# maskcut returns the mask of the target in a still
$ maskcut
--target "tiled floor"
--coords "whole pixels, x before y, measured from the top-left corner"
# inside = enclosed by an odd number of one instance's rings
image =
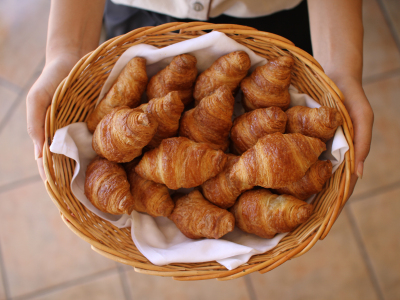
[[[44,57],[49,0],[28,1],[1,0],[0,5],[0,239],[0,299],[47,299],[254,299],[400,299],[400,264],[398,258],[400,251],[400,160],[399,152],[400,120],[398,114],[400,107],[400,0],[364,0],[365,47],[364,87],[375,113],[375,122],[371,152],[365,166],[365,176],[359,182],[352,198],[345,208],[328,236],[305,255],[295,259],[264,275],[255,274],[229,282],[203,281],[190,283],[176,282],[169,278],[155,277],[136,273],[131,269],[108,260],[92,251],[87,243],[75,236],[62,222],[56,208],[49,198],[37,173],[32,144],[26,132],[25,109],[25,96],[31,85],[39,75],[44,63]]]

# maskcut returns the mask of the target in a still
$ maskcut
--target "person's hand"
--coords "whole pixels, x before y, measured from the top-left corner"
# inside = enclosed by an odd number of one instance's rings
[[[336,77],[335,82],[344,95],[345,98],[344,103],[353,123],[354,131],[354,144],[355,158],[354,173],[351,178],[350,184],[349,197],[351,196],[358,178],[362,179],[364,168],[364,163],[369,153],[370,149],[372,134],[372,130],[374,119],[373,111],[360,82],[356,78]]]
[[[44,128],[46,111],[59,84],[68,74],[74,65],[78,61],[78,57],[69,54],[65,54],[54,59],[46,64],[41,74],[28,93],[26,101],[27,107],[27,130],[34,143],[34,148],[35,158],[37,162],[40,176],[44,182],[46,179],[42,159],[42,155],[44,140]]]

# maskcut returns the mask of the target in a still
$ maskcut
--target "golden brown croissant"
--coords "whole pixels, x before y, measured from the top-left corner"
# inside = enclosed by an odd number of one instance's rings
[[[174,203],[171,198],[168,189],[165,185],[161,184],[148,180],[144,179],[137,174],[134,169],[139,162],[138,158],[124,166],[127,173],[128,180],[130,184],[130,189],[131,193],[137,202],[140,202],[143,206],[145,212],[154,217],[163,216],[168,217],[171,213],[174,207]]]
[[[130,191],[130,186],[124,168],[118,164],[97,156],[88,166],[86,172],[85,184],[84,191],[85,195],[92,204],[101,211],[104,212],[118,215],[119,214],[130,214],[133,209],[144,212],[144,208],[140,202],[135,201]]]
[[[273,133],[265,136],[259,139],[255,146],[246,151],[232,168],[230,176],[235,184],[242,184],[246,183],[252,186],[261,186],[265,188],[273,188],[275,189],[283,187],[302,178],[311,165],[315,163],[322,152],[326,149],[326,145],[319,139],[305,136],[300,134],[291,134]]]
[[[147,145],[151,140],[156,132],[158,124],[154,117],[149,114],[144,113],[140,110],[136,109],[131,109],[125,106],[116,108],[110,113],[103,118],[97,127],[93,136],[92,144],[93,148],[98,155],[106,158],[111,161],[120,163],[124,162],[128,162],[141,155],[143,147]]]
[[[319,193],[322,189],[325,183],[332,175],[332,164],[329,160],[323,161],[318,160],[317,162],[313,164],[303,177],[299,180],[285,187],[275,190],[279,194],[286,194],[291,195],[301,200],[305,200],[314,194]]]
[[[311,108],[303,106],[294,106],[286,111],[288,119],[286,127],[286,133],[300,133],[307,136],[319,138],[324,142],[326,142],[333,137],[338,126],[343,125],[343,120],[339,112],[334,108],[323,106],[316,108]]]
[[[193,100],[193,93],[194,83],[197,76],[197,67],[196,69],[197,60],[194,56],[187,54],[183,54],[174,57],[170,64],[150,79],[146,92],[149,100],[165,96],[172,91],[178,91],[182,102],[186,105]]]
[[[289,232],[293,230],[299,225],[307,221],[312,214],[313,206],[290,195],[275,195],[265,189],[259,189],[244,192],[235,204],[230,210],[233,214],[235,218],[237,227],[246,232],[254,234],[263,238],[272,238],[278,233]]]
[[[231,131],[232,150],[235,154],[241,154],[256,144],[259,138],[272,133],[279,132],[284,133],[286,125],[287,117],[285,113],[278,107],[270,107],[268,108],[261,108],[244,114],[235,119]]]
[[[243,105],[246,111],[273,106],[281,107],[283,111],[289,107],[290,101],[290,95],[288,90],[291,80],[291,73],[294,63],[293,57],[283,56],[270,61],[265,65],[257,67],[250,76],[245,78],[241,83],[241,88],[243,92]]]
[[[227,161],[223,170],[215,176],[204,182],[201,186],[202,192],[205,198],[214,204],[222,208],[228,208],[232,206],[235,202],[238,196],[244,191],[242,186],[238,185],[231,181],[230,172],[234,164],[238,161],[240,157],[231,154],[227,154]]]
[[[138,57],[135,57],[127,64],[103,99],[95,109],[89,116],[87,122],[88,128],[91,133],[95,132],[96,127],[103,117],[109,113],[116,107],[124,106],[128,106],[132,108],[138,106],[140,103],[141,97],[146,88],[148,80],[146,72],[146,59]]]
[[[222,151],[212,149],[207,143],[196,143],[184,137],[176,137],[174,138],[164,139],[161,143],[159,147],[145,153],[135,170],[143,178],[159,183],[164,183],[169,189],[189,188],[199,186],[205,181],[219,173],[223,168],[226,162],[226,156]]]
[[[237,89],[241,80],[246,76],[248,71],[251,66],[251,61],[247,53],[243,51],[235,51],[223,56],[218,59],[206,70],[200,74],[196,81],[193,96],[194,96],[196,106],[204,98],[223,85],[227,85],[231,92],[234,93]]]
[[[201,194],[197,189],[186,195],[180,197],[176,200],[175,207],[169,218],[173,221],[182,233],[187,237],[192,239],[209,238],[217,239],[234,230],[235,220],[231,213],[212,204],[203,198]]]
[[[163,139],[173,137],[177,135],[179,126],[179,121],[182,113],[184,109],[184,105],[181,100],[177,91],[169,92],[166,96],[159,98],[154,98],[147,103],[137,107],[146,113],[150,114],[154,117],[158,124],[157,132],[147,146],[149,148],[154,148],[158,146]]]
[[[221,86],[212,94],[204,98],[203,99],[198,106],[184,113],[181,119],[179,131],[179,135],[186,137],[196,142],[204,142],[209,144],[214,149],[219,149],[225,151],[229,145],[228,137],[232,124],[232,117],[234,106],[234,98],[231,92],[227,86]]]

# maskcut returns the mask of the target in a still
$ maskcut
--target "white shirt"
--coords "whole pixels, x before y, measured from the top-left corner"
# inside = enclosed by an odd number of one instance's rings
[[[168,15],[178,18],[188,18],[198,20],[208,20],[209,17],[216,17],[222,14],[235,17],[247,17],[245,18],[258,17],[268,15],[278,11],[292,8],[299,4],[302,0],[111,0],[117,4],[121,4]]]

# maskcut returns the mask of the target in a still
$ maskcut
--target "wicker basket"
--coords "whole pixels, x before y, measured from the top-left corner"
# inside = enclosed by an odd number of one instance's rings
[[[46,188],[51,198],[60,211],[61,217],[67,226],[77,235],[92,245],[93,250],[111,259],[134,267],[136,272],[164,276],[170,276],[178,280],[195,280],[210,279],[227,280],[237,278],[256,271],[263,273],[268,272],[288,260],[306,253],[320,239],[325,238],[338,216],[348,197],[350,178],[354,165],[353,130],[350,118],[343,104],[343,95],[332,81],[325,75],[321,67],[311,55],[296,47],[289,41],[282,37],[243,26],[227,24],[219,25],[201,22],[191,23],[170,23],[155,27],[140,28],[105,42],[94,51],[82,58],[59,86],[46,115],[46,142],[43,149],[45,171],[47,176]],[[295,58],[295,65],[292,75],[292,83],[300,92],[308,94],[322,105],[338,108],[344,119],[343,131],[350,147],[343,162],[314,201],[314,213],[308,221],[283,238],[275,248],[263,254],[252,256],[248,263],[233,270],[228,270],[217,262],[195,263],[179,263],[162,266],[155,266],[144,257],[134,245],[129,228],[119,229],[94,214],[83,206],[71,193],[70,184],[74,169],[74,161],[62,155],[50,153],[49,148],[56,130],[75,122],[84,122],[93,109],[102,87],[118,58],[125,50],[134,45],[143,43],[152,45],[160,48],[204,34],[211,30],[223,32],[236,41],[252,50],[257,54],[268,59],[290,54]]]

